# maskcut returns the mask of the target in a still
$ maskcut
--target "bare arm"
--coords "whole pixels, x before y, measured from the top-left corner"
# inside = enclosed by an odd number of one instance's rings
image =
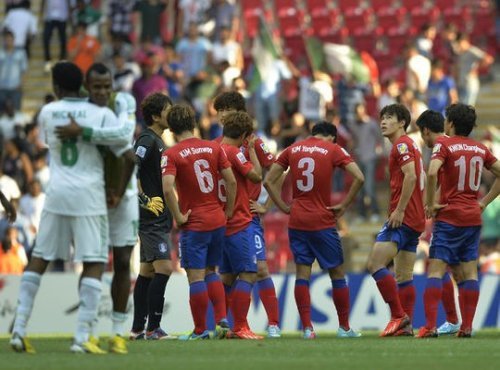
[[[393,228],[397,228],[401,226],[404,218],[404,214],[408,203],[410,199],[417,182],[417,176],[415,172],[415,166],[414,162],[410,162],[401,167],[404,177],[401,194],[398,204],[396,208],[389,217],[388,222],[389,227]]]
[[[345,169],[348,173],[352,175],[354,179],[347,194],[345,199],[339,204],[331,207],[326,207],[334,212],[337,218],[341,217],[344,213],[348,206],[351,204],[364,183],[364,176],[359,168],[356,163],[352,162],[346,166]]]
[[[483,210],[495,199],[500,195],[500,161],[496,161],[490,169],[490,170],[496,177],[496,178],[491,188],[487,194],[483,197],[480,202],[479,201],[482,210]]]
[[[221,174],[225,182],[226,192],[226,202],[225,213],[227,218],[231,218],[233,216],[235,200],[236,196],[237,186],[236,180],[233,172],[230,167],[221,171]]]
[[[430,161],[427,177],[426,199],[425,203],[426,207],[426,217],[430,218],[434,217],[438,210],[444,207],[443,205],[436,204],[436,195],[438,191],[438,173],[443,163],[440,159],[434,159]]]
[[[250,159],[254,168],[245,176],[253,183],[258,183],[262,181],[262,168],[258,159],[255,149],[255,143],[256,137],[257,136],[253,135],[248,139],[248,147]]]
[[[162,179],[162,184],[165,200],[169,209],[171,212],[178,226],[185,224],[188,220],[191,210],[189,210],[184,214],[181,213],[178,202],[174,187],[175,181],[175,176],[171,175],[165,175]]]
[[[11,223],[15,221],[17,216],[16,210],[12,203],[8,201],[2,191],[0,191],[0,202],[4,208],[8,219]]]
[[[285,203],[281,197],[281,188],[283,183],[279,181],[284,173],[284,169],[279,165],[275,163],[271,167],[264,181],[264,185],[269,194],[269,195],[278,208],[284,213],[289,214],[290,212],[290,206]]]

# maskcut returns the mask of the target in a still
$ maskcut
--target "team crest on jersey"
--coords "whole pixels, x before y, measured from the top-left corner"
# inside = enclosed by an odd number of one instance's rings
[[[142,146],[138,146],[136,150],[136,153],[135,154],[141,158],[144,158],[145,155],[147,150],[146,148]]]
[[[268,147],[267,146],[263,141],[260,145],[261,148],[265,154],[268,154],[270,152]]]
[[[406,143],[401,143],[397,145],[397,149],[400,154],[404,154],[408,153],[408,147]]]
[[[166,155],[165,155],[161,157],[161,166],[162,168],[167,166],[168,159]]]
[[[237,155],[237,157],[242,164],[246,163],[247,161],[247,160],[244,155],[243,153],[239,152]]]
[[[159,251],[162,253],[166,253],[167,251],[167,246],[166,244],[162,242],[163,243],[159,243]]]
[[[436,144],[433,148],[432,153],[434,154],[440,152],[441,148],[441,145],[443,144],[440,143]]]

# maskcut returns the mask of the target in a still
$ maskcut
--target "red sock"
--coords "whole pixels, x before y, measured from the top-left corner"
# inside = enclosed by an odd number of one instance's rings
[[[226,318],[226,299],[223,285],[218,274],[214,273],[205,276],[205,281],[207,285],[208,294],[209,298],[212,303],[214,310],[215,322],[218,323],[223,319]]]
[[[332,296],[334,304],[336,308],[340,327],[347,331],[350,329],[349,322],[349,311],[350,307],[349,296],[349,289],[346,283],[346,279],[339,279],[337,280],[332,280]]]
[[[400,302],[404,312],[409,316],[411,322],[413,322],[413,317],[414,309],[416,294],[415,288],[412,280],[398,284],[398,293]]]
[[[378,288],[385,302],[389,305],[391,312],[391,318],[400,318],[404,316],[405,312],[402,307],[399,299],[396,282],[394,278],[389,271],[385,268],[379,270],[372,275],[376,282]]]
[[[261,301],[266,311],[268,317],[268,321],[269,325],[279,325],[279,309],[278,302],[274,285],[272,280],[269,276],[268,278],[258,281],[257,286],[258,284],[259,296]]]
[[[442,280],[442,301],[444,309],[446,313],[446,320],[451,323],[454,324],[458,323],[458,319],[455,302],[455,297],[454,286],[449,274],[446,272]]]
[[[206,329],[206,318],[209,298],[208,297],[206,285],[204,281],[198,281],[190,284],[190,305],[195,326],[194,333],[199,334],[203,333]]]
[[[232,310],[234,318],[234,331],[236,332],[248,327],[247,318],[249,307],[250,307],[251,297],[252,284],[248,282],[241,280],[237,280],[232,292],[231,296]]]
[[[296,304],[298,309],[302,324],[303,329],[308,327],[312,328],[311,315],[311,304],[309,288],[309,281],[303,279],[299,279],[295,281],[295,296]]]
[[[474,317],[478,301],[479,295],[479,286],[478,281],[474,280],[468,280],[463,282],[463,284],[460,290],[460,295],[463,295],[463,303],[464,309],[462,312],[462,321],[461,330],[471,330]]]
[[[437,315],[439,302],[441,300],[442,288],[442,279],[436,278],[428,278],[424,295],[424,303],[426,319],[426,323],[425,327],[428,329],[432,329],[436,328]]]

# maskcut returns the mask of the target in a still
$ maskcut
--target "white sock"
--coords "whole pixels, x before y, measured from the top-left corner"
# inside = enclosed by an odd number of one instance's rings
[[[27,271],[23,273],[21,280],[18,302],[15,321],[13,329],[13,332],[18,333],[22,337],[26,336],[26,329],[27,323],[31,315],[35,298],[40,285],[41,275],[35,272]]]
[[[124,325],[126,321],[128,316],[127,313],[118,312],[113,310],[111,320],[112,318],[112,335],[116,335],[123,336],[124,330]]]
[[[97,317],[98,305],[99,305],[102,289],[102,285],[100,280],[93,278],[85,277],[81,279],[79,293],[80,300],[79,304],[77,329],[75,335],[75,341],[78,343],[88,342],[91,329],[92,326]]]

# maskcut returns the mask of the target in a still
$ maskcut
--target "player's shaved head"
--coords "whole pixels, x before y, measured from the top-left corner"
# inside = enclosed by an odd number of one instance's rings
[[[253,132],[253,121],[251,117],[245,112],[229,112],[221,119],[221,123],[223,126],[223,136],[233,139],[236,139],[244,135],[245,137],[249,135]]]
[[[85,79],[88,83],[93,73],[99,75],[109,74],[111,77],[111,72],[107,66],[102,63],[93,63],[86,72]]]
[[[471,133],[473,129],[476,125],[476,120],[477,118],[475,109],[473,106],[461,103],[457,103],[449,106],[446,109],[445,115],[448,122],[453,123],[455,130],[455,134],[461,136],[467,137]]]
[[[386,106],[382,109],[380,113],[379,117],[381,120],[384,115],[390,116],[394,116],[397,118],[398,122],[403,121],[404,121],[404,128],[406,132],[406,130],[410,124],[411,120],[411,115],[408,109],[404,105],[396,103],[397,104],[391,104]]]
[[[417,125],[422,132],[424,128],[430,129],[429,130],[434,133],[444,133],[444,118],[441,113],[431,110],[426,110],[420,115],[416,121]]]
[[[150,126],[154,123],[153,116],[161,116],[161,112],[167,107],[172,106],[172,101],[167,95],[163,93],[158,92],[150,94],[143,100],[141,104],[141,108],[146,126]]]
[[[191,132],[194,130],[196,121],[195,120],[195,115],[194,111],[190,106],[183,104],[176,104],[171,107],[168,111],[166,119],[170,130],[176,135],[180,134],[187,131]]]
[[[228,92],[223,92],[216,96],[213,104],[214,108],[217,112],[234,110],[235,111],[241,111],[246,112],[246,106],[244,97],[240,93],[236,91],[226,91]]]
[[[81,88],[83,81],[83,75],[81,71],[77,65],[71,62],[65,61],[57,62],[52,69],[52,81],[54,86],[66,92],[77,93]]]

